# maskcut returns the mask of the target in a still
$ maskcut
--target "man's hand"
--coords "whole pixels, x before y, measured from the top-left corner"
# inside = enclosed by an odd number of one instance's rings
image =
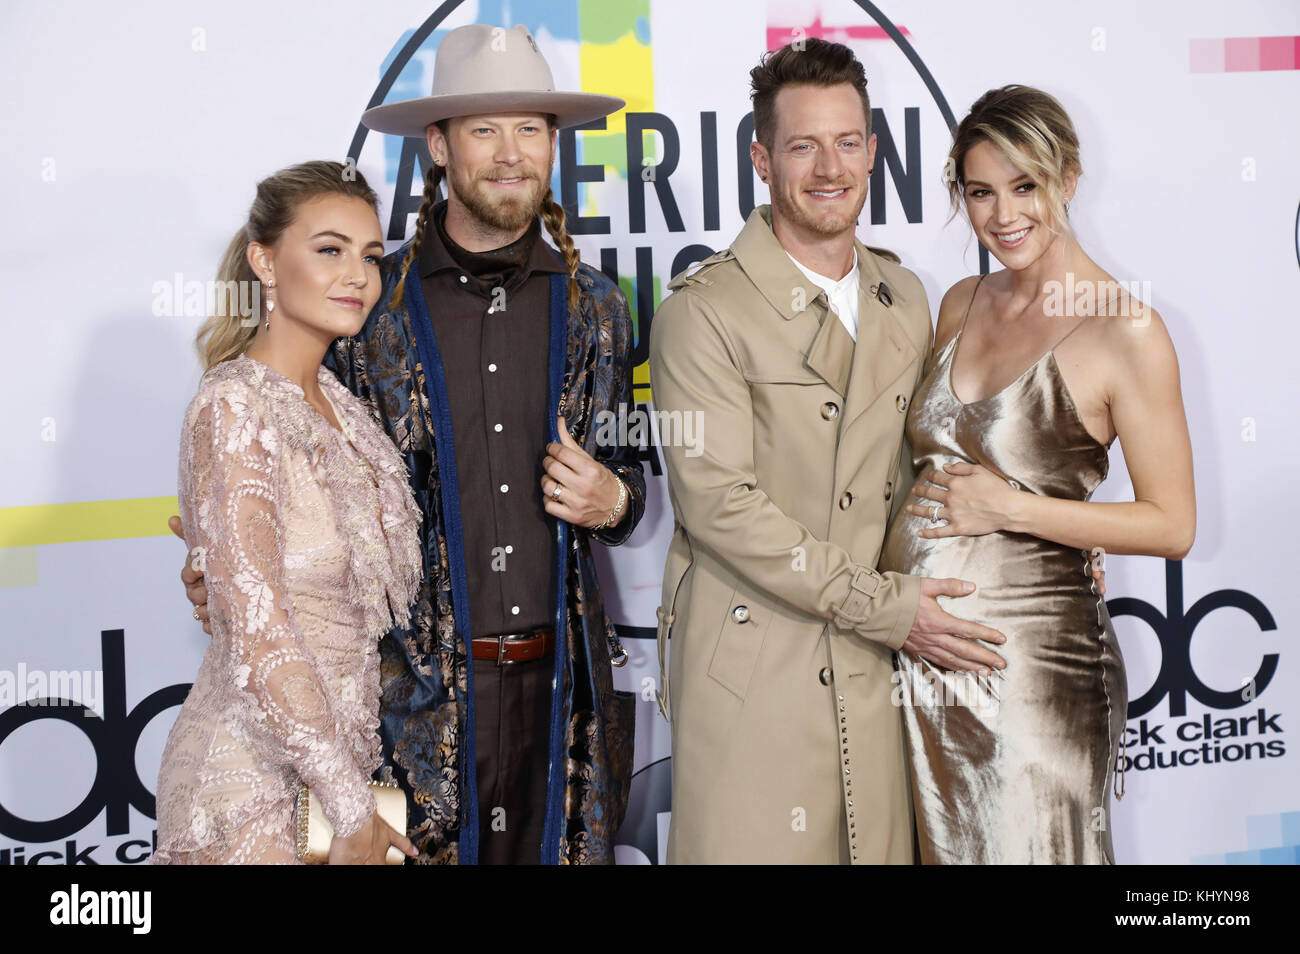
[[[415,857],[419,854],[406,835],[395,831],[375,812],[357,833],[347,838],[334,837],[331,841],[328,860],[329,865],[386,865],[386,856],[391,843],[409,857]]]
[[[546,513],[572,524],[589,528],[602,524],[617,504],[620,495],[618,481],[610,471],[583,450],[569,434],[563,416],[557,419],[561,443],[548,443],[543,461],[544,473],[540,481]],[[629,509],[626,505],[611,525],[617,524]]]
[[[212,632],[207,606],[207,587],[201,582],[203,578],[202,563],[195,555],[187,554],[186,561],[181,572],[181,578],[186,588],[186,596],[195,606],[195,618],[202,622],[204,631],[211,636]],[[173,515],[168,522],[169,527],[176,536],[184,540],[183,528],[180,517]]]
[[[1100,547],[1095,547],[1090,550],[1091,557],[1090,562],[1090,576],[1097,583],[1099,595],[1104,596],[1106,592],[1105,581],[1105,550]]]
[[[937,596],[964,596],[974,592],[974,584],[963,580],[922,578],[920,602],[915,620],[902,650],[948,669],[960,671],[977,671],[987,676],[989,669],[1003,669],[1006,664],[1002,657],[976,643],[976,639],[998,644],[1005,643],[1006,637],[995,629],[955,617],[944,611],[938,603]]]

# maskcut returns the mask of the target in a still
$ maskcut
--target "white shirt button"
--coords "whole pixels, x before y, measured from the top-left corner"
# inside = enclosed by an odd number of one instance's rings
[[[495,309],[494,306],[489,308],[487,313],[490,315],[495,313]]]
[[[488,371],[494,373],[495,373],[497,369],[497,365],[494,363],[490,363],[488,366]]]
[[[513,551],[513,548],[510,544],[505,547],[505,552],[510,555]]]
[[[467,283],[468,279],[465,275],[461,275],[458,280],[462,283]]]
[[[511,607],[511,611],[512,615],[518,615],[520,611],[520,607],[516,605]]]
[[[503,430],[503,426],[499,423],[494,426],[494,431],[499,433]]]
[[[508,492],[508,485],[504,483],[500,485],[499,491],[504,494]]]

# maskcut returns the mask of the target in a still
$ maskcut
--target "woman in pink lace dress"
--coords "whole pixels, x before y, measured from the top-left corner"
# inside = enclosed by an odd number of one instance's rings
[[[310,162],[284,170],[261,183],[247,223],[227,250],[219,278],[257,292],[252,320],[221,306],[198,334],[208,369],[184,418],[178,495],[187,544],[206,577],[212,637],[194,684],[166,742],[157,789],[158,848],[153,863],[297,863],[294,805],[300,780],[310,787],[334,829],[330,863],[382,863],[390,843],[413,855],[409,840],[378,817],[368,780],[380,764],[378,640],[395,623],[406,626],[420,578],[419,514],[398,452],[365,408],[320,362],[332,339],[358,332],[380,292],[379,261],[383,251],[374,194],[358,174],[349,180],[338,163]]]

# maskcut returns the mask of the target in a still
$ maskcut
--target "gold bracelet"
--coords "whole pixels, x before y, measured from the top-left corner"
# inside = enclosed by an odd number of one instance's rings
[[[613,509],[604,521],[600,524],[591,528],[595,532],[606,528],[613,524],[616,518],[625,505],[627,498],[627,491],[626,486],[618,476],[612,474],[619,486],[619,495],[616,503]]]

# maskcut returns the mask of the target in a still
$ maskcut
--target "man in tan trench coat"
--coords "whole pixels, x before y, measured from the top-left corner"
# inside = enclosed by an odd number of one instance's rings
[[[972,669],[998,665],[1001,659],[968,637],[1001,642],[999,633],[945,614],[935,596],[969,593],[962,581],[934,581],[874,570],[890,516],[909,488],[910,461],[900,462],[905,415],[931,343],[930,312],[922,283],[889,252],[868,248],[853,237],[875,151],[862,67],[846,47],[809,39],[804,50],[783,49],[752,71],[757,142],[751,147],[755,168],[771,190],[773,205],[756,208],[731,247],[675,278],[651,328],[650,369],[656,411],[698,416],[695,447],[663,440],[676,526],[668,554],[660,615],[661,707],[672,724],[673,786],[669,863],[910,863],[913,850],[911,806],[899,712],[891,703],[892,651],[902,648]],[[665,647],[671,633],[671,671],[662,672]]]

